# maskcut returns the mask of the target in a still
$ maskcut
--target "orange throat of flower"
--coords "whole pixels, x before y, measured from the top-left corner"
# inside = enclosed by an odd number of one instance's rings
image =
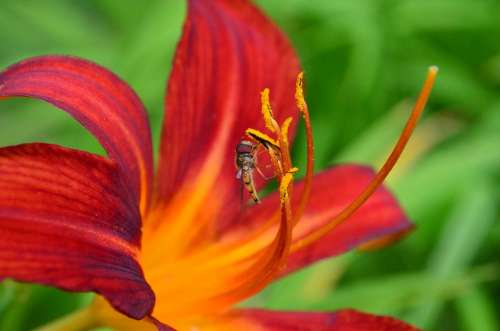
[[[305,248],[323,237],[348,218],[371,196],[382,183],[396,163],[411,135],[423,111],[433,85],[437,72],[437,68],[431,67],[420,95],[404,129],[396,145],[383,166],[363,192],[336,216],[327,223],[304,236],[295,236],[294,229],[303,215],[310,196],[313,173],[313,138],[308,108],[304,98],[303,87],[303,73],[299,74],[296,85],[296,104],[305,125],[307,148],[307,161],[304,180],[304,188],[301,192],[296,204],[292,206],[291,200],[294,177],[297,170],[292,164],[289,150],[288,131],[292,119],[288,118],[281,124],[274,118],[269,99],[269,89],[262,91],[262,113],[269,135],[254,129],[247,129],[246,134],[264,149],[270,157],[278,183],[280,200],[276,213],[257,229],[221,241],[207,242],[188,252],[171,259],[160,259],[161,254],[156,253],[163,249],[164,240],[152,231],[145,230],[143,237],[144,246],[141,259],[146,278],[156,294],[156,303],[153,315],[158,319],[166,322],[181,330],[201,322],[207,316],[225,312],[235,304],[257,293],[277,277],[285,266],[289,254]],[[161,218],[163,209],[151,211],[148,217]],[[178,240],[182,242],[183,238],[169,236],[169,240]]]

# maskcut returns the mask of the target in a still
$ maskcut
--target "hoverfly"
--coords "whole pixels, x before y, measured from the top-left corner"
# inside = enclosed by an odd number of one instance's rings
[[[258,142],[254,143],[248,140],[241,140],[236,147],[236,166],[237,168],[236,179],[241,180],[242,186],[241,195],[241,199],[243,202],[243,186],[247,190],[255,203],[260,203],[260,200],[256,192],[254,177],[254,169],[265,179],[269,179],[260,170],[257,165],[257,150],[260,144],[267,150],[279,151],[279,147],[271,142],[258,136],[250,135],[254,139]]]
[[[260,200],[256,192],[254,180],[253,175],[253,171],[256,167],[257,163],[256,158],[257,145],[247,140],[241,140],[236,147],[236,163],[237,169],[236,179],[241,180],[242,184],[247,190],[255,203],[260,203]],[[243,201],[243,188],[242,186],[241,196]]]

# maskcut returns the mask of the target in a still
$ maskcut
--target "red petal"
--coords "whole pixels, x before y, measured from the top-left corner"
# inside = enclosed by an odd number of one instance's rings
[[[224,211],[227,215],[218,219],[229,220],[234,211],[239,209],[239,193],[240,183],[235,178],[236,169],[234,165],[235,147],[249,127],[263,129],[263,122],[260,111],[260,92],[267,87],[271,89],[271,97],[276,117],[280,120],[296,114],[294,94],[295,78],[299,71],[298,60],[288,41],[275,25],[247,0],[190,0],[188,14],[182,38],[178,47],[168,87],[165,106],[166,114],[162,137],[159,173],[159,193],[162,201],[168,201],[186,181],[195,183],[197,175],[210,176],[211,180],[207,194],[217,186],[217,199],[224,202]]]
[[[250,309],[235,312],[225,324],[226,328],[220,328],[227,331],[234,330],[242,330],[243,325],[245,330],[274,331],[380,331],[418,331],[418,329],[406,323],[387,316],[378,316],[360,312],[353,310],[343,310],[331,313],[303,312],[283,312],[263,310],[254,310]],[[230,328],[232,323],[235,328]]]
[[[141,318],[151,312],[154,302],[154,295],[144,278],[136,257],[140,240],[140,216],[133,192],[128,189],[128,185],[118,173],[116,163],[110,160],[87,153],[47,144],[27,144],[0,149],[0,278],[11,277],[17,280],[52,285],[69,291],[95,291],[105,296],[116,309],[134,318]]]
[[[143,198],[146,198],[152,176],[152,156],[150,131],[147,115],[141,102],[137,96],[128,85],[106,69],[88,61],[71,57],[53,56],[46,56],[28,59],[10,67],[0,74],[0,97],[24,96],[42,99],[66,111],[97,137],[111,158],[119,164],[137,195],[142,190]]]
[[[383,187],[375,192],[363,206],[346,221],[338,226],[331,232],[320,240],[301,250],[290,255],[285,273],[293,271],[327,257],[336,256],[366,243],[371,243],[375,240],[394,239],[409,231],[413,227],[396,200],[387,189]],[[304,215],[295,229],[293,236],[296,240],[325,224],[335,216],[357,196],[368,184],[374,175],[373,170],[367,167],[352,165],[344,165],[331,168],[314,176],[311,198]],[[255,206],[249,210],[246,216],[242,218],[238,228],[233,228],[234,231],[248,232],[248,226],[257,227],[263,224],[275,211],[278,204],[276,193],[263,200],[263,204]],[[303,187],[303,182],[298,182],[293,190],[294,196],[294,202],[296,205]]]

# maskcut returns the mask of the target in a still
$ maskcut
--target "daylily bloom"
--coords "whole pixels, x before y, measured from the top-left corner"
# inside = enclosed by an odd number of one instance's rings
[[[377,247],[399,238],[413,227],[392,194],[381,185],[405,146],[428,98],[437,71],[431,67],[426,83],[407,125],[387,162],[377,174],[367,167],[352,164],[333,167],[313,176],[313,145],[309,113],[303,95],[302,76],[297,58],[288,41],[275,25],[247,0],[190,0],[184,29],[176,54],[165,98],[165,116],[157,169],[154,173],[150,128],[143,104],[128,85],[106,69],[83,59],[63,56],[46,56],[27,59],[0,72],[0,98],[29,97],[44,100],[70,114],[95,136],[107,152],[107,157],[50,144],[34,143],[0,148],[0,277],[49,285],[71,291],[92,291],[98,294],[91,306],[44,330],[66,330],[105,325],[121,330],[177,329],[182,330],[417,330],[403,322],[350,310],[331,312],[278,312],[233,307],[239,302],[257,293],[271,282],[319,260],[337,255],[358,247]],[[242,205],[240,198],[241,182],[235,179],[235,147],[242,139],[250,139],[266,153],[276,175],[280,190],[262,199],[262,204]],[[308,160],[304,180],[293,184],[295,170],[291,161],[288,146],[296,124],[301,118],[306,124]],[[257,189],[266,183],[257,180]]]

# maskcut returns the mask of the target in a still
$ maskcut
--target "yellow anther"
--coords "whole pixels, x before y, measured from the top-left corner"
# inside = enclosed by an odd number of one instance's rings
[[[303,115],[306,110],[306,104],[304,96],[303,83],[303,72],[300,72],[297,77],[296,82],[296,89],[295,94],[296,104],[299,110]]]
[[[265,123],[265,125],[271,132],[275,132],[277,123],[274,119],[272,111],[272,107],[271,107],[269,95],[270,91],[267,87],[261,93],[261,109]]]
[[[279,189],[280,195],[280,200],[282,204],[286,202],[289,199],[288,194],[288,189],[293,179],[293,177],[292,173],[288,172],[281,178],[281,180]]]
[[[297,167],[294,167],[290,169],[289,168],[288,173],[293,174],[297,173],[299,170]]]
[[[288,135],[289,127],[293,119],[292,117],[289,117],[285,119],[286,120],[282,123],[281,130],[281,134],[287,146],[288,146]]]
[[[261,144],[266,148],[273,148],[278,150],[279,152],[279,144],[274,139],[267,135],[257,130],[250,128],[245,131],[246,134]]]

